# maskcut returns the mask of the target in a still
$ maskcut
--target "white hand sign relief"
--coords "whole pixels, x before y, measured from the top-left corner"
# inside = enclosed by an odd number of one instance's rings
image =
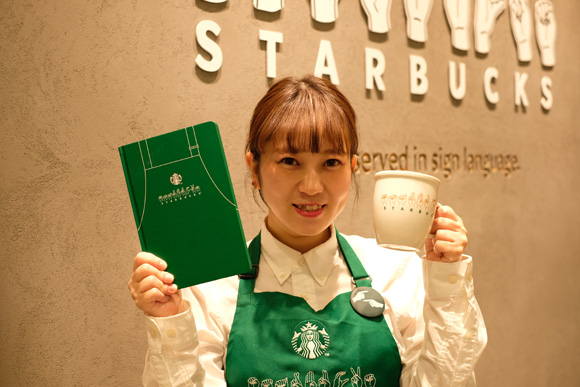
[[[428,37],[427,26],[430,16],[433,3],[433,0],[404,0],[404,5],[407,22],[407,35],[410,40],[421,42],[426,42]]]
[[[469,48],[469,36],[470,6],[471,0],[444,0],[443,2],[447,20],[451,28],[452,46],[458,50],[467,51]]]
[[[376,384],[376,380],[374,374],[368,374],[364,376],[365,383],[365,387],[374,387]]]
[[[355,371],[351,366],[351,371],[352,375],[351,380],[351,385],[354,387],[362,387],[362,381],[360,367],[357,368],[357,371]]]
[[[555,51],[556,29],[556,24],[552,1],[548,0],[540,0],[535,3],[535,21],[536,39],[540,52],[542,65],[551,67],[555,65]]]
[[[338,4],[339,0],[310,0],[311,4],[311,15],[314,20],[321,23],[331,23],[336,21],[338,17]]]
[[[317,387],[317,382],[316,384],[314,373],[313,371],[309,371],[306,376],[305,383],[306,387]]]
[[[325,370],[323,370],[322,373],[322,377],[318,380],[319,386],[320,387],[331,387],[328,372]]]
[[[253,4],[254,8],[261,11],[270,12],[277,12],[284,8],[284,0],[253,0]]]
[[[277,381],[276,380],[275,387],[287,387],[288,383],[288,377],[284,378],[286,379],[282,379]]]
[[[370,299],[371,300],[363,300],[363,301],[368,303],[371,307],[376,308],[382,308],[383,306],[384,305],[374,300]]]
[[[481,54],[485,54],[489,53],[491,41],[491,36],[495,27],[496,21],[507,6],[506,0],[475,0],[474,21],[474,31],[475,51]]]
[[[529,5],[528,0],[509,0],[511,29],[516,43],[518,60],[524,62],[530,62],[532,57],[531,32],[532,25]]]
[[[342,371],[340,371],[336,373],[333,383],[333,387],[343,387],[349,380],[349,378],[345,379],[346,380],[341,379],[342,376],[346,374],[346,372]]]
[[[357,293],[355,297],[353,297],[352,301],[355,302],[360,301],[365,299],[365,293],[366,295],[367,291],[359,291],[361,292]]]
[[[390,13],[392,1],[390,0],[361,0],[360,2],[367,17],[368,23],[368,30],[375,33],[385,33],[389,31],[391,26]]]

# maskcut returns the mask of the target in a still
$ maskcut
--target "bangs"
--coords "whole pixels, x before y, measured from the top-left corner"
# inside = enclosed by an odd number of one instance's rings
[[[353,129],[344,111],[334,104],[323,98],[317,98],[309,93],[304,93],[300,95],[296,95],[277,111],[272,111],[267,120],[270,124],[262,128],[258,141],[259,152],[263,153],[263,146],[269,142],[279,151],[292,153],[305,152],[319,153],[328,152],[351,155],[353,140],[349,137]]]

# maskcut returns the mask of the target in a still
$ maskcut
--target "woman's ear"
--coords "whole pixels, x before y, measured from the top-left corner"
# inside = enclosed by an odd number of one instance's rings
[[[354,172],[356,168],[357,162],[357,156],[355,155],[353,155],[351,159],[351,168],[352,172]]]
[[[255,155],[251,152],[247,152],[245,157],[246,161],[246,163],[249,169],[252,176],[252,186],[257,189],[261,188],[260,187],[259,185],[258,162],[255,157]]]

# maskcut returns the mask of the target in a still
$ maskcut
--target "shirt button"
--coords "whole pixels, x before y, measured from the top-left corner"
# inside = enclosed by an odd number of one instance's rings
[[[323,282],[325,278],[323,275],[318,275],[317,278],[320,282]]]
[[[155,329],[151,328],[149,332],[151,337],[154,338],[158,337],[157,336],[157,333]]]
[[[457,277],[454,275],[450,275],[448,278],[448,282],[451,284],[453,284],[457,283]]]
[[[176,336],[176,331],[173,329],[169,329],[167,332],[167,336],[170,338],[175,338]]]
[[[468,282],[471,282],[473,278],[471,273],[467,275],[466,278]]]
[[[299,263],[301,266],[305,266],[306,265],[306,261],[304,257],[301,257],[299,261]]]
[[[466,335],[464,336],[468,339],[471,339],[473,336],[473,332],[471,331],[467,331]]]

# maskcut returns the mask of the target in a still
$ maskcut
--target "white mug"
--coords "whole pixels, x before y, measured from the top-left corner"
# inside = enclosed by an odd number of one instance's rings
[[[373,198],[373,223],[377,242],[380,246],[398,250],[415,251],[420,251],[429,234],[437,205],[437,197],[440,180],[432,176],[420,173],[407,171],[383,171],[375,174],[375,186]]]

